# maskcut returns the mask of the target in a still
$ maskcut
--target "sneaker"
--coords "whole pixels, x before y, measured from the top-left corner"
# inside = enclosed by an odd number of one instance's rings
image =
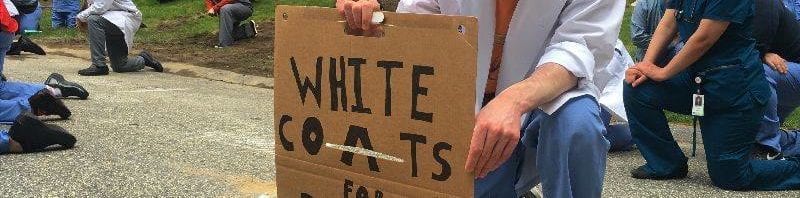
[[[662,176],[657,176],[650,172],[646,170],[646,166],[643,165],[631,171],[631,177],[637,179],[663,180],[677,179],[681,179],[686,177],[688,174],[688,166],[686,165],[682,166],[679,170],[670,174]]]
[[[39,55],[46,55],[46,52],[39,45],[35,43],[29,38],[25,36],[23,36],[18,39],[18,42],[22,51],[27,52],[33,53]]]
[[[87,99],[89,95],[89,92],[79,84],[65,80],[61,74],[56,73],[52,73],[46,80],[44,84],[52,87],[60,89],[62,97],[66,98],[72,96],[78,97],[83,100]]]
[[[13,42],[10,47],[6,54],[7,55],[21,55],[22,49],[22,48],[19,41],[15,42]]]
[[[77,71],[79,75],[88,76],[94,76],[107,75],[109,74],[109,70],[108,67],[101,67],[91,66],[88,68]]]
[[[139,56],[143,57],[146,66],[153,68],[155,71],[159,72],[163,72],[163,67],[161,63],[153,57],[150,53],[146,51],[142,51],[139,55]]]
[[[45,89],[38,92],[34,95],[29,98],[29,103],[31,106],[31,110],[34,114],[38,116],[57,115],[64,119],[68,119],[71,115],[71,111],[64,105],[62,101],[56,98],[52,95]]]
[[[751,159],[762,160],[778,160],[783,159],[782,154],[779,152],[774,151],[773,149],[762,145],[758,145],[752,150],[751,155]]]
[[[7,79],[4,74],[1,74],[0,72],[0,81],[4,81],[3,82],[7,81]]]
[[[24,113],[17,117],[16,121],[8,131],[10,138],[19,143],[22,147],[24,152],[32,152],[39,151],[53,145],[58,144],[65,148],[73,148],[76,142],[76,138],[61,127],[54,125],[44,123],[29,113]]]
[[[256,36],[257,34],[258,36],[258,26],[254,20],[249,20],[250,26],[248,27],[250,31],[249,32],[253,34],[248,36],[252,37],[251,38]]]

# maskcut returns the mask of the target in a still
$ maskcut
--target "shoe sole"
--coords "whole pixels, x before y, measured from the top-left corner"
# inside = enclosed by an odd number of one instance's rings
[[[110,72],[106,71],[102,73],[86,73],[79,71],[78,74],[84,76],[99,76],[108,75],[109,73]]]
[[[254,36],[258,35],[258,26],[254,20],[250,20],[251,25],[252,23],[254,34]]]

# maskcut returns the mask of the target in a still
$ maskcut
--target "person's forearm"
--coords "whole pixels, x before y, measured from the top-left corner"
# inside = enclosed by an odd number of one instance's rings
[[[645,56],[642,61],[651,63],[655,63],[658,58],[663,52],[666,47],[672,42],[675,37],[677,33],[676,21],[675,16],[675,10],[669,8],[665,13],[659,24],[656,29],[651,40]]]
[[[687,68],[702,57],[718,40],[728,27],[729,22],[715,21],[703,19],[701,22],[699,27],[693,35],[689,39],[681,50],[669,63],[665,68],[668,76],[673,76],[681,71],[685,70]]]
[[[554,63],[547,63],[536,69],[536,70],[531,76],[520,82],[513,85],[501,93],[495,100],[499,100],[505,102],[509,102],[514,113],[523,114],[553,100],[567,91],[573,88],[577,85],[577,78],[572,73],[562,66]]]

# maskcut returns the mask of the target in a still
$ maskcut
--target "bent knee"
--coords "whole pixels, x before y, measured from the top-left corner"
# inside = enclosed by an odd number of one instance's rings
[[[219,13],[221,15],[227,15],[231,14],[233,10],[236,5],[232,4],[228,4],[221,7]]]
[[[558,127],[564,127],[564,130],[559,130],[560,136],[571,143],[576,145],[589,144],[600,142],[605,142],[604,135],[606,131],[600,115],[600,105],[591,97],[585,96],[583,97],[575,98],[563,106],[555,114],[554,123]]]
[[[752,179],[752,172],[750,172],[748,168],[749,164],[743,155],[730,154],[719,156],[719,159],[708,159],[708,173],[714,185],[722,189],[729,190],[746,190],[749,186]]]
[[[90,23],[98,23],[102,21],[103,17],[100,15],[90,15],[87,17],[87,21]]]

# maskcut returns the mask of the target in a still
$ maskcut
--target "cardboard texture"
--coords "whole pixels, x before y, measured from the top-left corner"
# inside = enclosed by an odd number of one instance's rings
[[[477,19],[470,17],[385,13],[384,36],[379,38],[346,35],[344,22],[334,8],[277,6],[275,25],[275,139],[278,197],[473,197],[473,175],[464,171],[464,167],[474,123],[475,85],[477,54]],[[362,148],[358,155],[350,152]]]

